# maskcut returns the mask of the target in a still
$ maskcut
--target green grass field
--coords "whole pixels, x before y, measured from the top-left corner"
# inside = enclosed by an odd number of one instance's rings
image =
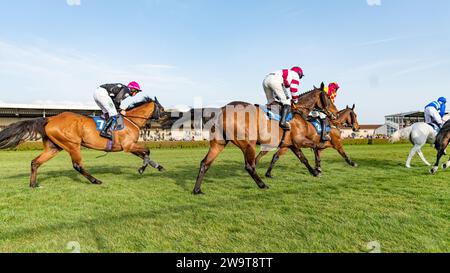
[[[378,241],[383,252],[450,252],[450,172],[442,172],[433,177],[427,174],[429,170],[416,157],[413,170],[403,168],[410,145],[347,146],[347,152],[361,166],[356,169],[349,168],[334,150],[324,152],[323,164],[324,174],[322,178],[312,178],[292,155],[282,158],[274,171],[275,179],[266,180],[271,189],[259,190],[244,169],[241,152],[233,148],[227,149],[219,158],[207,175],[203,188],[205,196],[195,196],[191,194],[200,162],[207,149],[153,150],[151,157],[167,168],[167,172],[159,173],[150,168],[142,177],[136,173],[142,162],[137,158],[127,154],[111,154],[105,158],[97,159],[101,152],[83,151],[86,168],[95,176],[106,183],[101,186],[91,185],[72,169],[69,157],[64,152],[40,170],[39,181],[42,187],[34,190],[28,188],[29,164],[39,151],[0,152],[0,252],[67,252],[67,242],[78,241],[83,252],[368,252],[368,242]],[[271,156],[267,156],[258,168],[260,175],[264,174]],[[424,151],[430,161],[434,161],[435,151],[428,146]]]

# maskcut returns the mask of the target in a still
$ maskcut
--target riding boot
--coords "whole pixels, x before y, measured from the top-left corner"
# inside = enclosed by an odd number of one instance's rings
[[[328,119],[326,118],[321,120],[322,128],[322,132],[321,137],[323,142],[330,141],[332,140],[328,134],[327,129],[330,125]]]
[[[291,129],[290,125],[287,121],[287,117],[291,109],[291,106],[289,105],[283,105],[281,111],[281,113],[280,126],[283,130],[288,131]]]
[[[100,132],[100,136],[106,138],[110,140],[114,139],[113,138],[112,134],[109,133],[109,129],[112,127],[116,120],[116,116],[113,116],[108,119],[102,131]]]

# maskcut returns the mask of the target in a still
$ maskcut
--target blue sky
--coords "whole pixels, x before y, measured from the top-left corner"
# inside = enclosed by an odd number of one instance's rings
[[[302,83],[302,91],[307,91],[321,82],[338,81],[342,88],[336,104],[341,108],[356,103],[361,123],[382,123],[384,114],[422,109],[425,104],[439,96],[450,96],[450,0],[347,0],[343,1],[321,0],[313,1],[289,0],[135,0],[131,1],[107,0],[17,0],[0,2],[0,81],[2,85],[0,101],[8,103],[48,103],[93,104],[92,92],[101,83],[139,81],[148,95],[158,96],[165,107],[194,104],[194,98],[201,99],[206,106],[221,106],[230,101],[239,100],[257,103],[265,102],[261,84],[265,75],[274,70],[299,65],[304,68],[306,76]]]

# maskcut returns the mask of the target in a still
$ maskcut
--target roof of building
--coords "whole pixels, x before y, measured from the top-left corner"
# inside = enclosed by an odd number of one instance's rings
[[[422,117],[424,116],[424,112],[422,111],[410,111],[412,112],[408,112],[395,114],[385,116],[386,118],[391,117]]]

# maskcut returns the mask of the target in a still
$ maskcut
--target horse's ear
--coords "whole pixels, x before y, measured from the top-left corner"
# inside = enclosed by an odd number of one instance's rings
[[[323,90],[325,89],[325,85],[323,81],[321,84],[320,90],[324,91]]]
[[[156,96],[155,95],[154,100],[158,105],[159,103],[159,102]]]
[[[346,109],[349,109],[349,106],[347,104]]]
[[[314,84],[313,87],[314,89],[318,89]]]
[[[352,109],[353,110],[355,110],[356,105],[354,103]]]

